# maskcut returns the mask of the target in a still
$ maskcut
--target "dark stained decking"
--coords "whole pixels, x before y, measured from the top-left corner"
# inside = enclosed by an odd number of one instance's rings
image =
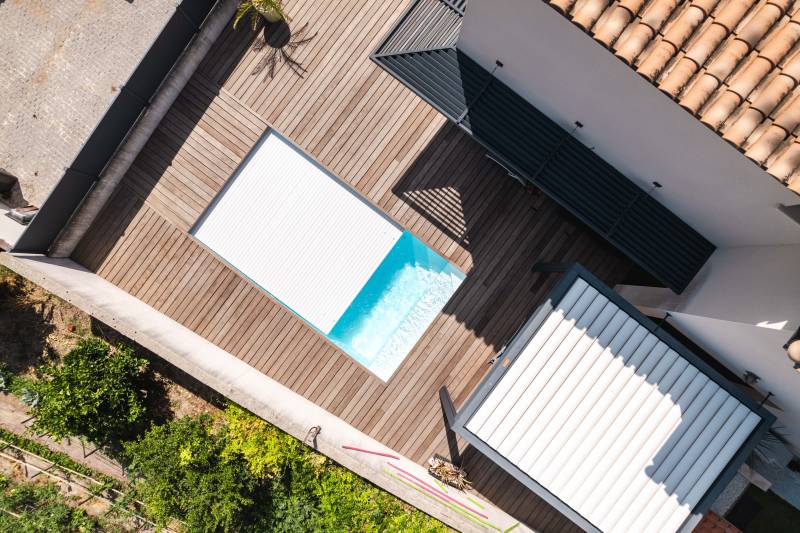
[[[287,5],[295,40],[314,37],[291,53],[307,72],[301,79],[282,63],[273,78],[251,72],[262,64],[270,45],[254,51],[254,36],[246,29],[225,32],[163,121],[73,256],[76,260],[142,300],[387,445],[419,462],[447,450],[437,390],[446,384],[459,406],[489,369],[487,363],[543,299],[553,282],[530,271],[536,261],[580,261],[612,286],[629,270],[627,260],[544,196],[528,193],[485,155],[486,151],[367,59],[369,54],[406,5],[364,0],[331,3],[291,0]],[[465,282],[392,378],[384,384],[259,289],[232,270],[186,233],[267,128],[274,127],[396,220],[467,273]],[[464,464],[481,494],[536,529],[559,531],[575,529],[570,522],[481,456],[467,449]],[[297,31],[308,23],[304,36]]]

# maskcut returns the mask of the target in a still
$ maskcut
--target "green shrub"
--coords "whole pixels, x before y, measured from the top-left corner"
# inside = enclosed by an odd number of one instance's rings
[[[82,509],[72,508],[54,483],[41,484],[32,482],[16,484],[7,478],[0,476],[0,513],[0,531],[27,533],[83,533],[101,530],[97,521],[89,516]]]
[[[240,455],[247,463],[252,474],[259,478],[274,478],[283,474],[286,470],[299,462],[310,460],[319,462],[318,458],[309,457],[313,452],[298,440],[259,418],[237,405],[231,404],[225,409],[225,422],[226,438],[223,453],[226,456]]]
[[[80,341],[63,359],[62,366],[48,365],[38,368],[44,379],[32,383],[31,388],[38,396],[38,400],[32,407],[31,413],[35,416],[34,429],[49,433],[56,439],[72,436],[82,436],[98,444],[106,444],[130,434],[145,419],[146,411],[144,403],[143,380],[148,361],[137,357],[131,347],[120,345],[114,350],[105,342],[96,338],[89,338]]]
[[[138,492],[155,520],[164,526],[172,517],[185,521],[189,531],[263,531],[282,532],[313,531],[349,532],[438,532],[447,530],[441,523],[408,506],[349,471],[331,462],[290,436],[238,406],[230,404],[217,424],[208,416],[184,418],[150,429],[140,440],[125,445],[131,473],[137,477]]]
[[[206,532],[223,531],[264,531],[263,522],[258,519],[259,509],[268,506],[268,488],[251,474],[247,464],[238,453],[223,456],[224,438],[218,431],[214,431],[211,418],[207,416],[187,417],[159,426],[153,426],[139,440],[125,444],[125,452],[130,461],[129,470],[137,479],[137,489],[149,512],[158,524],[167,525],[172,517],[184,520],[190,531]]]

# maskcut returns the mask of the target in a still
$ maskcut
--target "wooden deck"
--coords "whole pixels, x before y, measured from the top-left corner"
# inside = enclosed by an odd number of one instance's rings
[[[290,0],[285,7],[292,16],[290,44],[310,37],[310,41],[285,47],[306,72],[302,78],[280,63],[273,78],[267,76],[268,67],[254,75],[267,56],[270,45],[255,51],[250,30],[226,31],[144,149],[116,193],[74,254],[74,259],[199,334],[389,446],[422,463],[434,452],[446,454],[447,448],[437,390],[445,383],[459,406],[489,369],[487,363],[538,305],[552,284],[530,270],[536,261],[579,261],[612,285],[628,271],[629,262],[547,198],[527,192],[486,156],[484,150],[369,60],[368,55],[403,10],[406,3],[388,4],[374,0],[352,0],[336,3]],[[266,129],[271,126],[286,136],[394,219],[467,273],[466,281],[388,383],[383,383],[255,286],[237,274],[186,233]],[[574,530],[571,523],[483,457],[467,449],[464,464],[480,493],[537,530]]]

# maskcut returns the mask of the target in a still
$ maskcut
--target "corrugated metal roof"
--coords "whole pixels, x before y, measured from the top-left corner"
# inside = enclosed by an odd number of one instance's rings
[[[775,418],[751,400],[584,269],[576,266],[567,273],[548,301],[514,337],[496,365],[455,418],[455,430],[586,529],[613,532],[629,531],[672,532],[680,529],[704,512]]]
[[[460,32],[463,12],[440,1],[415,2],[404,16],[404,24],[398,26],[396,30],[390,34],[383,44],[381,53],[386,54],[454,47]],[[416,31],[419,26],[427,27],[425,32]]]
[[[226,261],[324,333],[328,334],[403,233],[400,229],[312,160],[271,130],[259,143],[193,229],[194,236]]]
[[[417,0],[373,56],[374,60],[485,146],[507,167],[536,185],[671,289],[679,293],[684,289],[714,251],[715,246],[634,183],[523,98],[455,47],[449,32],[445,37],[436,18],[411,16],[424,7],[425,13],[451,13],[451,9],[439,0]],[[396,36],[400,32],[406,42],[425,42],[426,50],[400,50]]]

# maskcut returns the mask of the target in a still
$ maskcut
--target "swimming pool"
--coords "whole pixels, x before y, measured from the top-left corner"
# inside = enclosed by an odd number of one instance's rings
[[[286,139],[271,130],[259,142],[193,228],[192,234],[222,259],[379,377],[387,381],[464,280],[464,275],[413,235],[399,226]]]
[[[387,380],[418,341],[463,281],[465,275],[411,234],[406,231],[401,236],[327,336],[333,342],[383,380]]]

